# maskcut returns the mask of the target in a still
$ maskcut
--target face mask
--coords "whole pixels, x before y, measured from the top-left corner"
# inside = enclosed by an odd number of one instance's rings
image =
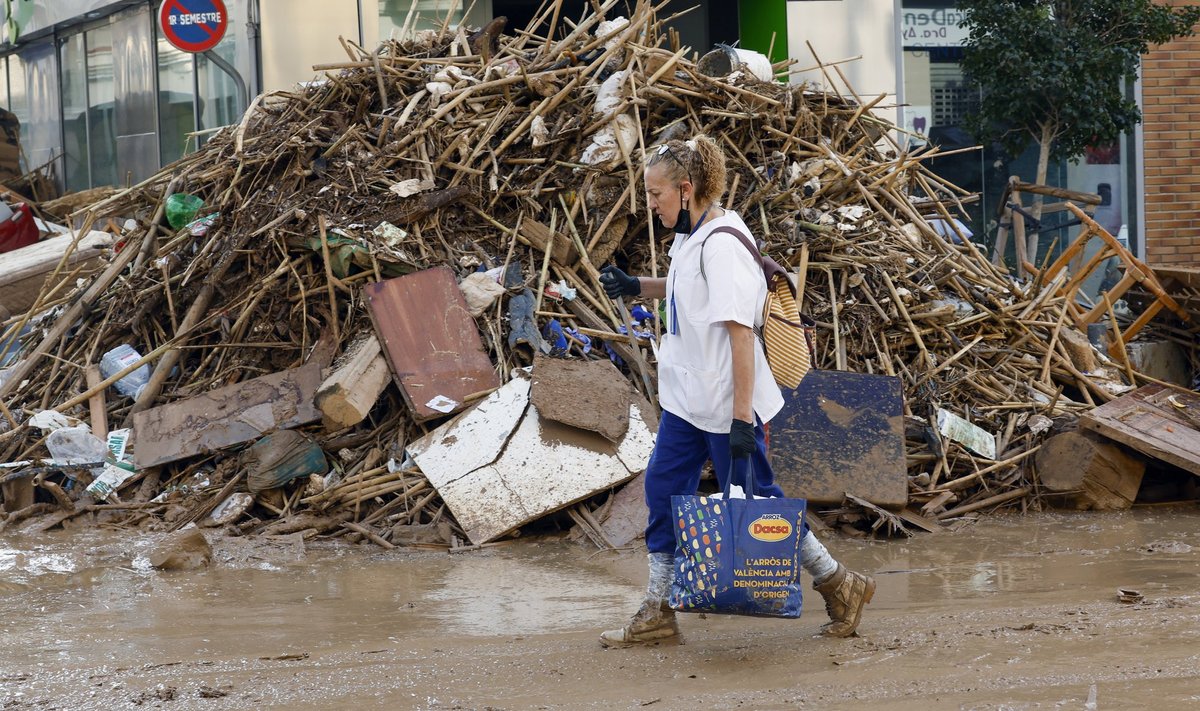
[[[692,219],[686,201],[683,197],[681,189],[680,193],[681,201],[681,207],[675,225],[673,229],[676,234],[686,234],[690,235],[692,231]]]

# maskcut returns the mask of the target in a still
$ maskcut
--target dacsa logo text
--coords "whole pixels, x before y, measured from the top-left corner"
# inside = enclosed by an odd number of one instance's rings
[[[750,524],[748,528],[749,534],[756,540],[767,542],[777,542],[788,538],[792,534],[793,526],[779,514],[764,514]]]

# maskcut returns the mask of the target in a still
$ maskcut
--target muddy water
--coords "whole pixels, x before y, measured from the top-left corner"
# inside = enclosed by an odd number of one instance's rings
[[[1123,514],[1045,515],[991,519],[963,531],[882,544],[831,538],[830,547],[845,562],[875,574],[880,586],[856,640],[828,640],[813,635],[824,619],[820,598],[812,593],[798,622],[686,616],[684,646],[602,651],[595,635],[636,608],[644,575],[643,555],[600,553],[566,542],[523,543],[462,555],[309,545],[294,541],[214,541],[216,564],[205,572],[165,574],[151,570],[144,559],[151,541],[107,534],[0,539],[0,709],[367,709],[604,709],[612,708],[701,709],[1175,709],[1200,708],[1200,509],[1147,509]],[[1137,589],[1145,597],[1132,605],[1117,601],[1117,587]]]

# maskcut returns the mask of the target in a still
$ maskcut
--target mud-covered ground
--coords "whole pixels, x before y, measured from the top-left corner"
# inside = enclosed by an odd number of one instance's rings
[[[800,621],[686,616],[683,646],[604,651],[595,636],[636,608],[645,574],[641,552],[603,553],[567,542],[521,543],[463,555],[301,545],[294,541],[214,541],[217,562],[203,573],[158,573],[144,561],[150,540],[107,533],[0,539],[0,709],[445,709],[1175,709],[1200,708],[1200,510],[1190,507],[1116,513],[992,518],[964,531],[884,543],[826,539],[843,561],[874,574],[880,584],[857,639],[833,640],[813,636],[825,617],[818,595],[808,595]],[[1116,589],[1133,588],[1145,596],[1139,603],[1121,603]]]

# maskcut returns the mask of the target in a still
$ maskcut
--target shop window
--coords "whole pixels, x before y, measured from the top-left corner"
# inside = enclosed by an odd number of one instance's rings
[[[67,191],[72,192],[86,189],[91,186],[89,159],[87,77],[85,39],[83,34],[76,34],[66,38],[60,49],[60,59],[62,90],[64,178]]]
[[[196,68],[199,92],[199,104],[197,108],[200,130],[214,129],[237,122],[240,116],[239,103],[235,81],[219,67],[202,55],[196,55]],[[224,42],[214,50],[228,61],[233,62],[233,52]],[[210,131],[200,137],[199,146],[211,135]]]
[[[9,79],[8,76],[8,57],[0,57],[0,105],[6,109],[10,109]]]
[[[13,72],[20,78],[20,100],[13,103],[20,106],[20,111],[14,110],[21,122],[21,139],[27,169],[44,168],[53,177],[60,175],[61,167],[56,161],[62,154],[61,132],[60,93],[57,51],[52,41],[43,41],[21,47],[15,57],[19,63],[19,69]]]
[[[166,165],[184,156],[190,135],[196,128],[194,93],[195,73],[193,55],[177,50],[161,36],[157,38],[159,134],[161,164]]]
[[[899,30],[903,48],[904,128],[923,137],[912,141],[914,148],[928,142],[948,151],[976,146],[975,137],[965,128],[965,116],[977,106],[976,92],[965,82],[960,64],[967,35],[965,29],[956,26],[962,15],[947,0],[921,0],[919,7],[904,4]],[[930,160],[925,164],[940,177],[981,197],[967,206],[967,224],[976,242],[990,247],[994,244],[1000,196],[1012,174],[1032,183],[1036,177],[1038,149],[1032,142],[1020,155],[1012,158],[993,146]],[[1129,207],[1133,200],[1128,176],[1128,141],[1124,139],[1113,146],[1089,150],[1077,163],[1051,161],[1046,178],[1047,184],[1101,195],[1104,201],[1096,210],[1096,219],[1113,234],[1122,237],[1131,219]],[[1079,230],[1066,224],[1070,214],[1064,211],[1043,216],[1036,263],[1051,258],[1067,246]],[[1015,264],[1011,239],[1006,264]]]
[[[14,54],[8,57],[9,109],[17,118],[21,126],[21,144],[23,152],[28,153],[28,136],[25,127],[29,119],[29,101],[27,96],[24,63],[19,55]]]
[[[233,78],[203,54],[194,55],[198,99],[196,107],[197,126],[203,133],[199,134],[196,146],[202,145],[212,134],[211,129],[237,123],[246,107],[239,96],[237,84]],[[251,65],[250,57],[253,49],[246,34],[245,24],[239,19],[246,16],[246,0],[226,0],[229,24],[225,37],[213,51],[234,67],[247,67]]]
[[[117,136],[113,63],[113,41],[110,27],[104,26],[88,31],[85,36],[87,62],[88,126],[88,141],[92,182],[93,186],[118,185],[117,150]]]
[[[450,12],[450,26],[464,22],[463,3],[458,0],[380,0],[379,5],[379,35],[381,40],[385,40],[398,34],[411,13],[419,16],[414,22],[416,29],[435,29],[441,27]],[[491,19],[491,0],[476,2],[466,22],[473,25],[482,25]],[[514,29],[510,23],[509,31]]]

